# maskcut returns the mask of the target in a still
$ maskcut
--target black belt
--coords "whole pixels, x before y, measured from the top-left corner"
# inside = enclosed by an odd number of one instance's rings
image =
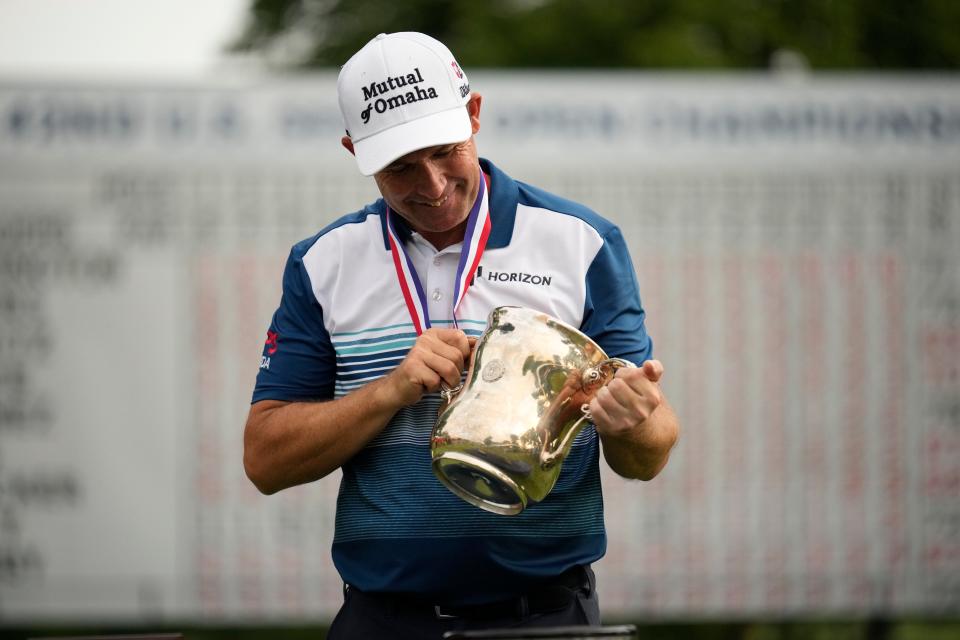
[[[590,590],[590,582],[585,569],[580,566],[575,566],[554,579],[531,589],[528,593],[516,597],[484,604],[458,605],[438,605],[394,594],[361,592],[365,596],[393,607],[410,611],[419,611],[440,618],[460,618],[476,620],[486,620],[512,618],[522,618],[530,615],[562,610],[572,603],[581,589]]]

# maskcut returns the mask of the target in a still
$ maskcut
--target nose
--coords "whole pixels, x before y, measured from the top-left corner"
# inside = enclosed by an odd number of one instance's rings
[[[429,200],[436,200],[442,197],[444,194],[447,181],[441,168],[429,160],[426,160],[419,165],[417,188],[420,195]]]

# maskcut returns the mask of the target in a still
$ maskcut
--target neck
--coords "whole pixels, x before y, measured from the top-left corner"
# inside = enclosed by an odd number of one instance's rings
[[[436,232],[418,231],[420,235],[432,244],[438,251],[463,241],[467,225],[467,220],[464,220],[461,224],[450,230],[442,232]]]

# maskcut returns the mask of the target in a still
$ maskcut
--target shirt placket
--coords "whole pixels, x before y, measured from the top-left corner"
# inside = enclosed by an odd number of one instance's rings
[[[453,291],[453,284],[454,274],[450,272],[449,266],[453,261],[454,256],[444,252],[440,252],[433,255],[428,262],[429,284],[428,304],[431,318],[437,321],[450,320]]]
[[[460,250],[460,245],[446,248],[438,252],[424,240],[418,239],[414,241],[420,264],[415,265],[422,279],[421,283],[427,300],[428,313],[432,322],[447,321],[451,320],[451,309],[456,265]]]

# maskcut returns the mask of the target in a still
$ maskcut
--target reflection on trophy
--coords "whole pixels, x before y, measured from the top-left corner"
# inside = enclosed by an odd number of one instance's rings
[[[476,345],[463,388],[444,392],[445,401],[433,430],[431,444],[434,474],[454,493],[474,505],[495,513],[514,516],[529,505],[543,500],[555,485],[562,463],[581,427],[590,422],[589,403],[600,388],[611,380],[618,368],[635,365],[619,358],[608,358],[600,347],[580,331],[548,315],[525,308],[503,306],[490,312],[486,329]]]

